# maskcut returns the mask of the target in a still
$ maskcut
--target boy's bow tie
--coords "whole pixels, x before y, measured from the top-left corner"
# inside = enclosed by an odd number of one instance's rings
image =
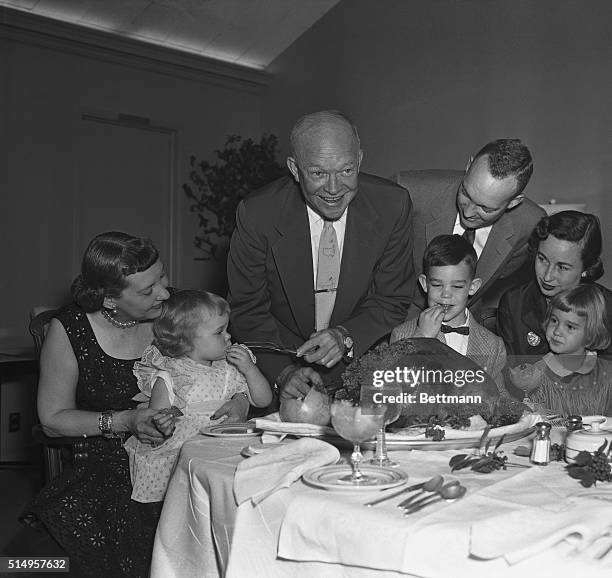
[[[441,331],[446,334],[447,333],[453,333],[453,332],[464,335],[469,335],[469,327],[467,326],[454,327],[447,325],[442,324],[441,327]]]

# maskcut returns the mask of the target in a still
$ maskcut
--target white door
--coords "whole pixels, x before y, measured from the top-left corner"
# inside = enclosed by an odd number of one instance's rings
[[[88,243],[95,235],[108,231],[120,231],[152,239],[158,249],[171,277],[175,277],[174,232],[175,198],[175,146],[176,134],[174,130],[150,126],[145,119],[138,121],[120,116],[114,119],[84,113],[80,121],[75,181],[74,216],[74,246],[75,270],[79,270],[81,258]]]

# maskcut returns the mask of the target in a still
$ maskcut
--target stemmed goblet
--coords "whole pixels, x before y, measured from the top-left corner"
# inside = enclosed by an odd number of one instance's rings
[[[345,400],[336,400],[331,407],[331,418],[333,427],[340,436],[353,443],[353,451],[351,455],[351,464],[352,470],[351,474],[340,478],[339,482],[357,485],[361,484],[365,485],[376,482],[375,478],[369,477],[360,471],[359,466],[363,458],[360,448],[362,442],[372,438],[384,423],[385,415],[385,409],[381,405],[364,407],[357,405],[353,405],[351,401]]]
[[[384,418],[384,422],[376,436],[376,446],[374,455],[368,463],[383,467],[397,467],[400,463],[390,459],[387,454],[386,435],[386,426],[399,418],[402,410],[402,401],[403,390],[400,383],[392,382],[394,383],[386,383],[376,388],[376,393],[381,402],[380,405],[385,409]]]
[[[523,403],[529,403],[529,393],[540,387],[544,373],[542,368],[535,364],[523,363],[515,367],[509,367],[508,370],[510,380],[513,385],[524,392]]]

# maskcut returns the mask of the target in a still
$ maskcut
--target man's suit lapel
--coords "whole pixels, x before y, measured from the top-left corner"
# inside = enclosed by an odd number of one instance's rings
[[[275,224],[279,237],[272,247],[272,252],[282,285],[296,323],[305,339],[314,331],[314,284],[310,230],[306,205],[296,185],[294,190],[288,191],[286,203],[280,212],[278,220]]]
[[[482,279],[483,283],[478,292],[483,293],[490,284],[495,280],[494,276],[499,267],[506,259],[513,250],[512,239],[515,233],[514,227],[510,215],[505,214],[492,227],[485,245],[477,264],[476,276]]]
[[[360,190],[349,206],[345,231],[339,282],[335,303],[330,322],[331,327],[338,325],[344,319],[350,317],[350,313],[355,310],[359,299],[363,292],[363,288],[370,286],[370,279],[380,253],[379,246],[379,214],[369,200],[366,190],[360,184]]]

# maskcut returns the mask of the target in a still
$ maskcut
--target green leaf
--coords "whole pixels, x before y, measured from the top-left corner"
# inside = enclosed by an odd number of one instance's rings
[[[592,456],[590,452],[584,451],[580,451],[576,456],[574,460],[574,463],[578,466],[583,466],[590,465],[592,462]]]
[[[585,475],[580,481],[581,484],[585,487],[589,487],[595,484],[596,483],[596,479],[595,475],[591,472],[587,471]]]
[[[468,457],[467,454],[460,454],[453,456],[449,461],[449,465],[452,469],[456,464],[458,464],[462,462]]]
[[[521,446],[517,446],[514,450],[514,454],[518,456],[526,457],[530,457],[531,453],[530,449],[526,446],[519,445]]]
[[[585,476],[587,472],[583,467],[575,466],[570,466],[566,468],[568,472],[569,476],[575,479],[583,479]]]
[[[504,433],[499,439],[494,448],[494,454],[503,442],[505,435]]]
[[[490,430],[490,426],[488,424],[484,429],[480,439],[479,446],[481,450],[485,444]]]
[[[482,457],[472,464],[471,468],[472,470],[476,470],[481,467],[487,464],[491,464],[493,462],[493,458],[492,458],[488,456],[484,456],[486,457]]]
[[[466,456],[462,461],[458,461],[457,463],[452,466],[451,471],[455,471],[463,469],[469,467],[479,459],[471,456]]]

